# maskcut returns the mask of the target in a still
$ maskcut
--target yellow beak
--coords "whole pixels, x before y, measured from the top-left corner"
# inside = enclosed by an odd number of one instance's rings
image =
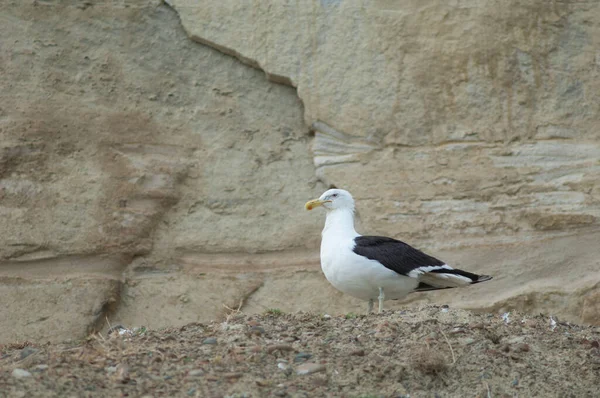
[[[315,199],[308,202],[305,205],[306,210],[311,210],[316,207],[322,206],[324,203],[328,203],[332,201],[326,200],[324,201],[319,199]]]

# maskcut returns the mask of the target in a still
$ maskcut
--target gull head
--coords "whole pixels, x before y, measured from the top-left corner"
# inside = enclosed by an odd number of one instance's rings
[[[354,200],[352,196],[348,191],[340,189],[330,189],[322,194],[318,199],[312,200],[306,203],[304,207],[308,210],[311,210],[315,208],[320,206],[324,207],[328,211],[339,209],[345,209],[349,210],[354,211]]]

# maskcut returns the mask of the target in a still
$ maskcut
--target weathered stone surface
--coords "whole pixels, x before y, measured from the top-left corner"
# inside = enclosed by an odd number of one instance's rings
[[[140,0],[132,8],[104,7],[102,2],[82,10],[68,4],[39,7],[17,3],[3,5],[5,37],[14,37],[13,45],[4,47],[4,69],[1,167],[2,207],[8,221],[2,223],[2,257],[13,258],[22,254],[44,251],[48,254],[116,251],[143,254],[155,249],[199,246],[204,251],[258,251],[282,249],[293,245],[306,246],[297,236],[318,224],[295,209],[301,209],[298,198],[311,197],[316,181],[303,123],[301,104],[292,88],[267,82],[263,74],[213,50],[188,40],[173,10]],[[48,18],[44,24],[30,24],[28,20],[42,14]],[[284,232],[277,227],[284,219],[294,226]],[[22,68],[24,57],[30,61],[27,73]],[[55,22],[60,20],[64,29],[56,29]]]
[[[463,290],[456,301],[454,292],[421,296],[488,308],[509,303],[522,308],[560,312],[573,320],[581,319],[582,296],[596,281],[598,246],[588,236],[597,237],[600,213],[600,134],[598,129],[600,74],[597,50],[600,38],[600,5],[596,3],[562,2],[549,7],[542,0],[499,2],[412,2],[364,1],[248,2],[228,1],[199,3],[189,0],[172,0],[190,37],[264,70],[271,79],[296,86],[305,108],[304,119],[316,135],[310,144],[317,175],[322,182],[351,190],[357,199],[362,231],[399,237],[440,254],[457,247],[454,264],[464,263],[471,252],[481,254],[473,269],[497,275],[493,287],[483,288],[488,295],[482,299],[479,289]],[[563,251],[545,248],[549,238],[578,260],[566,260]],[[521,254],[515,257],[498,254],[504,250]],[[573,285],[563,279],[579,281]]]
[[[452,264],[496,275],[492,282],[461,289],[414,294],[402,301],[388,301],[385,305],[386,310],[400,310],[407,305],[442,304],[497,313],[517,309],[535,314],[542,312],[566,321],[599,324],[596,292],[588,286],[597,286],[600,282],[594,250],[587,250],[600,240],[599,232],[587,231],[587,233],[553,238],[542,241],[525,241],[518,244],[492,245],[449,249],[433,253]],[[285,312],[307,311],[331,314],[362,313],[366,312],[366,303],[338,292],[328,284],[314,260],[310,260],[302,265],[296,257],[296,266],[289,270],[276,266],[268,256],[248,256],[252,274],[238,275],[233,265],[215,269],[207,268],[208,275],[193,275],[194,267],[184,268],[180,271],[191,275],[182,279],[175,275],[151,277],[143,274],[128,277],[132,285],[125,289],[133,295],[124,295],[121,310],[115,317],[115,322],[129,322],[133,325],[145,325],[151,327],[178,325],[186,321],[204,321],[223,318],[227,311],[223,304],[235,309],[243,299],[242,310],[247,313],[262,313],[271,308],[277,308]],[[190,298],[188,303],[180,302],[183,294]],[[161,315],[156,317],[156,308]]]
[[[175,272],[169,273],[153,273],[144,272],[130,276],[124,288],[121,303],[118,310],[113,317],[115,323],[121,323],[131,327],[145,326],[151,328],[165,327],[166,325],[180,326],[190,322],[205,322],[225,319],[228,314],[243,307],[247,299],[262,283],[262,278],[249,274],[232,274],[226,275],[213,273],[192,275]]]
[[[20,378],[31,377],[32,375],[29,371],[22,369],[17,368],[12,371],[12,376],[16,378]]]
[[[63,2],[59,4],[7,2],[0,4],[0,33],[6,45],[1,46],[0,157],[0,260],[0,272],[25,278],[78,278],[87,272],[87,258],[112,253],[126,257],[149,256],[149,269],[179,267],[174,259],[192,252],[250,252],[315,247],[318,234],[307,241],[301,238],[318,226],[319,221],[302,213],[302,201],[324,187],[315,178],[300,101],[292,88],[268,82],[264,74],[216,51],[192,42],[185,34],[174,11],[155,2],[139,1],[125,7],[100,1],[82,6],[77,2]],[[72,317],[74,322],[84,324],[93,308],[82,309],[91,302],[70,294],[54,297],[59,282],[34,282],[37,289],[63,304],[55,307],[53,325],[60,330],[39,328],[34,324],[1,327],[0,339],[82,337],[82,327],[73,327],[63,318]],[[11,297],[13,285],[4,288],[3,303],[10,298],[15,316],[23,313],[16,297],[32,312],[30,322],[43,307],[27,305],[27,294]],[[95,270],[110,278],[119,278],[128,261],[101,265]],[[99,281],[97,287],[89,287],[94,296],[112,285],[112,281]],[[226,299],[217,304],[220,312],[224,303],[234,305]],[[291,228],[282,228],[283,221],[290,222]],[[203,315],[203,320],[216,312],[212,310]],[[10,265],[19,260],[23,268]],[[92,284],[88,278],[77,283]]]
[[[598,132],[593,130],[598,107],[597,80],[598,12],[598,3],[562,2],[548,7],[546,2],[539,0],[482,3],[476,0],[457,2],[435,1],[298,1],[262,2],[171,0],[189,34],[195,39],[235,55],[296,86],[305,104],[307,121],[323,120],[343,131],[409,146],[465,140],[502,141],[535,137],[546,138],[598,137]]]
[[[600,194],[600,119],[599,5],[595,3],[497,2],[282,1],[269,2],[169,0],[174,10],[154,0],[72,2],[4,2],[0,4],[0,231],[0,319],[0,341],[77,339],[110,322],[158,327],[223,317],[230,308],[259,313],[268,308],[336,313],[364,311],[364,304],[332,290],[318,269],[318,244],[324,215],[304,212],[302,204],[332,185],[349,189],[357,198],[361,232],[397,236],[456,265],[495,276],[495,281],[463,290],[417,295],[387,308],[430,301],[487,310],[516,308],[554,313],[562,318],[598,324],[600,316],[593,297],[598,281]],[[235,55],[254,69],[220,52]]]
[[[9,278],[2,276],[0,280],[0,295],[2,302],[0,309],[0,317],[2,324],[0,331],[0,342],[31,341],[63,341],[81,338],[97,330],[101,330],[106,324],[106,319],[111,317],[111,313],[118,304],[120,293],[120,282],[106,277],[82,277],[66,280]],[[53,273],[50,269],[46,273]]]
[[[566,229],[598,224],[600,213],[599,160],[600,68],[597,55],[600,33],[600,10],[598,3],[557,3],[550,7],[542,0],[481,3],[475,0],[463,2],[318,1],[241,2],[234,0],[216,2],[171,1],[191,37],[263,69],[277,81],[287,81],[296,87],[305,107],[305,120],[316,132],[312,147],[317,176],[326,183],[350,189],[357,196],[365,228],[387,234],[423,240],[433,247],[515,241],[534,236],[547,236]]]

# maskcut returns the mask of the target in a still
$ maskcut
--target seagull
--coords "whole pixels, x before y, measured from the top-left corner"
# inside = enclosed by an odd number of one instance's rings
[[[305,209],[310,210],[320,206],[326,209],[326,221],[323,231],[320,251],[321,267],[326,278],[335,288],[348,295],[368,301],[368,313],[372,312],[375,298],[379,300],[379,312],[383,312],[383,304],[386,299],[399,300],[412,292],[434,290],[459,287],[491,280],[492,276],[476,274],[451,267],[445,263],[401,241],[392,238],[379,236],[363,236],[356,232],[354,225],[355,201],[348,191],[340,189],[330,189],[322,194],[319,198],[305,203]]]

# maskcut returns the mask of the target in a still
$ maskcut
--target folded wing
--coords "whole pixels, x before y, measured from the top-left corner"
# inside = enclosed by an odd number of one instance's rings
[[[493,278],[486,275],[479,275],[450,267],[442,261],[425,253],[401,241],[392,238],[376,236],[360,236],[355,239],[354,253],[379,262],[387,268],[402,275],[418,279],[420,283],[416,291],[423,291],[457,287],[486,281]]]

